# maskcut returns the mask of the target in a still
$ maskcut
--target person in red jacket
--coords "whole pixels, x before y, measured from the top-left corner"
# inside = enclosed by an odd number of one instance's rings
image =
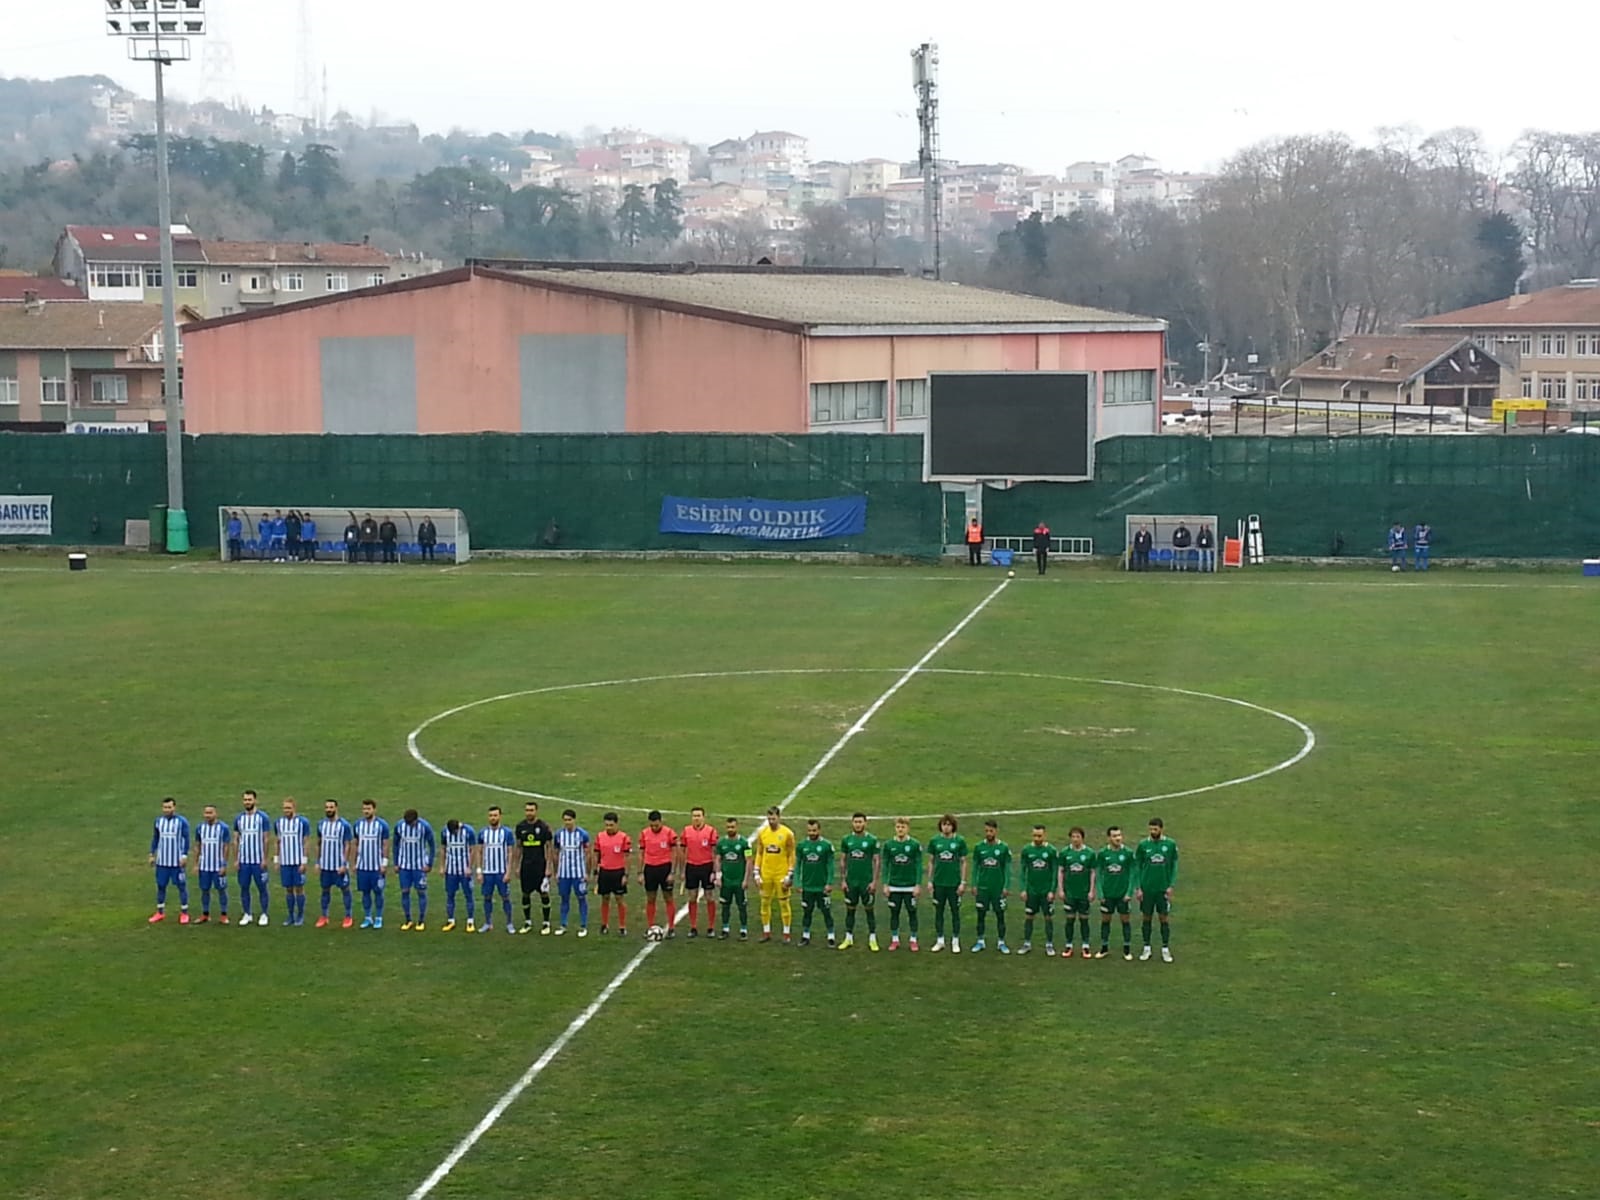
[[[969,554],[969,565],[980,566],[982,560],[983,530],[978,518],[974,515],[970,520],[965,533],[965,539]]]
[[[1045,521],[1041,518],[1033,531],[1032,541],[1038,574],[1042,576],[1046,573],[1048,564],[1050,544],[1050,530]]]

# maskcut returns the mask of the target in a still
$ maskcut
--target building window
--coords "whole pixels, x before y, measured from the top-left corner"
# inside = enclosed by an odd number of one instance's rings
[[[262,274],[255,273],[243,276],[242,290],[248,293],[260,293],[268,290],[268,277]]]
[[[1153,404],[1155,400],[1155,371],[1108,371],[1103,373],[1103,403],[1107,405],[1122,404]]]
[[[111,404],[126,404],[128,400],[128,389],[126,377],[121,375],[93,375],[91,379],[91,403],[98,405]]]
[[[326,277],[326,291],[332,293],[349,291],[348,275],[344,273],[329,273]]]
[[[1589,357],[1600,356],[1600,333],[1594,333],[1578,332],[1573,335],[1573,354],[1577,357]]]
[[[64,378],[43,378],[41,382],[41,405],[67,405],[69,400],[68,384]]]
[[[228,286],[233,283],[233,273],[230,271],[221,271],[218,275],[218,279],[219,285]]]
[[[175,269],[176,286],[181,289],[197,289],[199,285],[199,276],[197,268],[191,267],[180,267]]]
[[[303,272],[287,272],[282,277],[282,290],[286,292],[292,292],[296,293],[303,292],[305,288]]]
[[[1574,380],[1574,399],[1579,401],[1600,400],[1600,378],[1595,377],[1577,376]],[[3,402],[3,396],[0,396],[0,402]]]
[[[112,264],[94,264],[89,269],[90,286],[97,289],[124,289],[141,288],[143,284],[142,273],[138,267]]]
[[[1533,376],[1525,375],[1521,377],[1521,396],[1524,398],[1532,398],[1534,393]]]
[[[1359,391],[1359,400],[1366,401],[1370,399],[1370,393],[1369,389],[1364,388]]]
[[[15,378],[0,378],[0,405],[16,405],[20,403],[19,381]]]
[[[927,415],[928,380],[924,379],[906,379],[897,381],[897,417],[922,417]]]
[[[1540,357],[1565,357],[1566,351],[1566,337],[1564,333],[1543,332],[1539,335]]]
[[[385,274],[378,272],[374,272],[368,275],[367,286],[372,287],[383,286],[386,281]]]
[[[856,381],[811,384],[811,419],[814,424],[875,420],[881,420],[885,417],[886,381]]]
[[[234,306],[223,306],[221,309],[221,315],[226,316],[234,314],[237,310]]]
[[[160,266],[146,266],[144,270],[144,287],[148,289],[159,289],[164,285]]]
[[[1551,375],[1540,378],[1540,397],[1547,400],[1565,401],[1567,397],[1567,381],[1565,375]]]
[[[1532,334],[1524,333],[1517,335],[1515,339],[1519,348],[1520,355],[1525,358],[1533,356],[1534,350],[1534,340]]]

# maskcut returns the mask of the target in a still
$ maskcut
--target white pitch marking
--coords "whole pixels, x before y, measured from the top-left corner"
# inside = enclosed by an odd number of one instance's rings
[[[1008,810],[988,810],[955,813],[958,817],[1033,815],[1147,803],[1202,794],[1260,779],[1295,766],[1315,749],[1316,733],[1305,723],[1286,713],[1234,697],[1158,684],[1030,672],[924,667],[922,674],[1045,680],[1147,690],[1227,703],[1271,716],[1297,728],[1303,735],[1302,746],[1294,755],[1259,771],[1210,784],[1168,793],[1083,804]],[[419,748],[416,738],[432,724],[469,709],[509,699],[566,691],[688,679],[707,679],[799,675],[889,673],[896,668],[779,668],[716,672],[698,672],[556,685],[486,697],[431,716],[408,735],[408,748],[413,758],[424,768],[443,778],[497,792],[557,803],[602,807],[593,801],[580,800],[483,781],[453,773],[428,759]],[[644,813],[649,809],[616,804],[603,805],[621,811]],[[931,820],[941,814],[911,814],[912,820]]]
[[[602,1009],[615,993],[662,942],[647,942],[605,986],[593,1001],[583,1010],[500,1098],[477,1124],[409,1196],[407,1200],[424,1200],[471,1149],[498,1121],[517,1098],[527,1089],[570,1042]],[[968,625],[1010,582],[1006,579],[998,585],[930,650],[900,676],[818,762],[780,804],[783,808],[801,792],[849,741],[860,732],[872,715],[913,677],[923,671],[928,661]],[[414,733],[409,741],[415,753]],[[677,915],[688,911],[686,904]]]

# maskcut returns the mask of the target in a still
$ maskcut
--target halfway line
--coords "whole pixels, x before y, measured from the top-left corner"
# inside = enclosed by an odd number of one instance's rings
[[[430,1194],[586,1025],[600,1012],[608,1001],[662,943],[646,942],[640,949],[575,1018],[417,1188],[409,1194],[408,1200],[422,1200]],[[777,806],[782,810],[801,794],[852,739],[860,733],[875,714],[914,677],[1009,585],[1010,579],[1003,580],[872,703],[859,719],[837,740]],[[676,920],[687,912],[686,904],[676,912]]]

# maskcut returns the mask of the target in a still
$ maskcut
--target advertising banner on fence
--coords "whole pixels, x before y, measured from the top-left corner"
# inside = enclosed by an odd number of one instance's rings
[[[866,521],[866,498],[861,496],[808,500],[774,500],[751,498],[713,499],[664,496],[661,506],[660,532],[707,535],[723,535],[774,541],[825,539],[864,533]]]
[[[80,422],[70,423],[66,428],[67,432],[75,434],[110,435],[140,434],[149,432],[149,423],[145,421],[107,422]]]
[[[38,496],[0,495],[0,537],[11,536],[50,536],[52,532],[53,497],[48,495]]]

